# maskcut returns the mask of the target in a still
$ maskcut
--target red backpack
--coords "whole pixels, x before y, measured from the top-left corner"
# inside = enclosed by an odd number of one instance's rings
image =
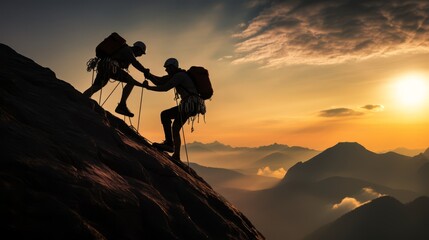
[[[115,31],[111,34],[100,43],[97,45],[96,50],[96,56],[99,58],[108,57],[112,55],[125,45],[126,47],[126,40],[117,33]]]
[[[213,94],[213,89],[210,80],[208,71],[203,67],[197,66],[192,66],[188,71],[187,69],[187,73],[190,77],[194,83],[196,87],[198,93],[202,99],[206,100],[211,98]]]

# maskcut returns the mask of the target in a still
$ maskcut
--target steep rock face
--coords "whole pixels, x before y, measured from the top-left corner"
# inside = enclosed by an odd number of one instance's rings
[[[122,121],[104,110],[95,102],[84,97],[70,85],[56,78],[53,72],[18,54],[7,46],[0,44],[0,127],[1,134],[0,183],[0,212],[3,234],[12,234],[13,238],[52,239],[264,239],[247,218],[218,194],[201,178],[184,164],[172,162],[168,156],[153,149],[145,139],[137,134]]]

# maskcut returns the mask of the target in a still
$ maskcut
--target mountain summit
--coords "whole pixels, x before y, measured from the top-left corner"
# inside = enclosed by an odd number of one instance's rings
[[[366,148],[359,144],[354,142],[341,142],[332,147],[327,149],[304,163],[301,162],[290,168],[285,177],[284,181],[303,181],[320,180],[332,172],[339,173],[349,169],[353,170],[355,165],[359,165],[364,161],[368,159],[374,159],[377,154],[369,151]]]
[[[14,238],[49,239],[265,239],[247,218],[217,193],[191,169],[181,163],[174,163],[168,156],[153,149],[147,141],[127,126],[124,122],[103,109],[94,101],[84,97],[69,84],[56,78],[53,72],[20,55],[6,45],[0,44],[0,120],[1,136],[0,179],[0,208],[3,234]]]
[[[375,153],[368,150],[358,143],[339,143],[336,145],[327,149],[316,156],[305,162],[298,163],[289,169],[282,183],[289,182],[310,182],[319,181],[334,176],[359,179],[399,189],[411,189],[417,191],[421,191],[420,187],[415,186],[420,181],[417,177],[417,171],[429,160],[421,154],[415,157],[410,157],[391,152],[380,154]]]

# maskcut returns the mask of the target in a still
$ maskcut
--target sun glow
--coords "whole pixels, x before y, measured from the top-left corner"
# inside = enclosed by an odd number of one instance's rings
[[[428,79],[424,75],[418,74],[410,74],[399,77],[395,84],[395,97],[398,102],[401,106],[409,108],[413,108],[418,107],[424,104],[428,97],[429,91],[429,86]]]

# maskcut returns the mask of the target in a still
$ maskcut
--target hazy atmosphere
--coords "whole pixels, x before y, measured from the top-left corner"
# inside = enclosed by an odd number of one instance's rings
[[[234,146],[257,146],[278,143],[300,146],[321,150],[342,141],[357,141],[373,151],[384,151],[402,147],[413,149],[425,149],[429,143],[426,137],[429,132],[429,83],[428,1],[263,1],[96,1],[17,1],[3,2],[0,11],[0,42],[7,44],[20,53],[53,70],[59,78],[71,84],[81,92],[90,86],[92,74],[86,71],[86,62],[95,55],[95,46],[113,31],[118,32],[131,44],[139,39],[147,44],[147,54],[137,59],[153,73],[159,75],[165,74],[163,64],[166,58],[176,57],[184,69],[200,64],[209,70],[215,92],[212,101],[208,102],[207,124],[198,123],[192,135],[187,127],[188,141],[212,142],[216,140]],[[144,91],[140,132],[151,141],[160,141],[163,137],[159,117],[160,111],[174,104],[172,92],[162,94]],[[141,89],[135,87],[128,101],[132,112],[138,112]],[[112,113],[120,97],[121,91],[119,87],[103,106]],[[131,66],[130,72],[138,81],[143,81],[143,75]],[[103,99],[114,89],[115,83],[110,83],[103,90]],[[98,92],[92,98],[99,100]],[[138,120],[134,117],[134,126]]]

